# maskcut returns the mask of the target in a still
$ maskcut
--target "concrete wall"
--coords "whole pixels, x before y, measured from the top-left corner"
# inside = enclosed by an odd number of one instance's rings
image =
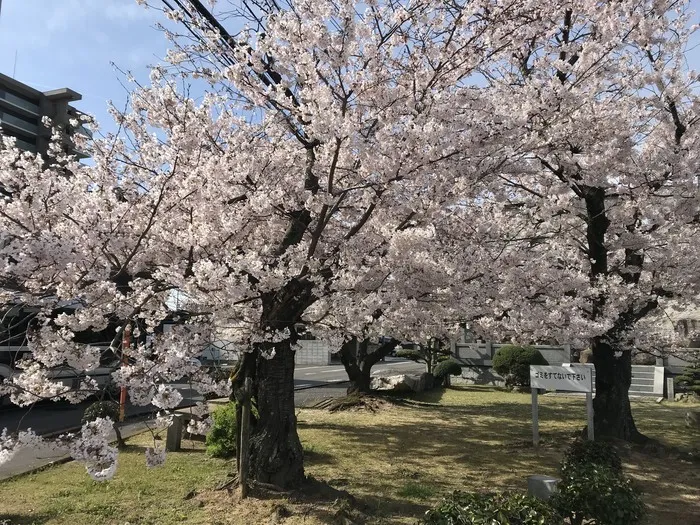
[[[297,343],[301,347],[297,349],[295,356],[295,363],[298,365],[304,364],[311,365],[329,365],[331,362],[331,352],[327,343],[321,340],[302,340]]]

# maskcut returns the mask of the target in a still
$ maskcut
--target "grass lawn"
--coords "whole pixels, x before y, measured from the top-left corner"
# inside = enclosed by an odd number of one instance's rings
[[[472,491],[525,487],[527,474],[554,474],[566,444],[585,421],[585,403],[581,397],[540,396],[540,426],[542,445],[537,451],[530,444],[530,394],[507,393],[481,387],[457,387],[443,391],[428,392],[396,406],[386,406],[375,413],[350,411],[335,413],[308,408],[298,413],[299,433],[305,449],[307,473],[355,495],[361,515],[349,509],[341,502],[323,503],[291,501],[280,496],[273,500],[248,499],[241,504],[235,495],[213,489],[234,467],[231,463],[206,457],[201,443],[188,443],[189,450],[169,454],[166,466],[149,471],[145,466],[142,447],[149,444],[149,434],[130,439],[131,449],[120,456],[117,477],[106,484],[92,483],[81,465],[70,463],[0,483],[0,524],[4,518],[12,524],[69,524],[74,525],[119,524],[249,524],[266,523],[303,524],[350,523],[411,524],[444,493],[457,489]],[[700,466],[675,455],[659,457],[630,450],[623,455],[627,472],[639,482],[650,508],[649,525],[700,525]],[[688,434],[683,420],[688,404],[659,405],[649,401],[635,401],[633,409],[640,430],[671,445],[688,448],[700,446],[700,436]]]

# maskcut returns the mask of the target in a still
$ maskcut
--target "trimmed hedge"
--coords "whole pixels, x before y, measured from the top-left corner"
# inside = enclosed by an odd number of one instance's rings
[[[645,513],[645,506],[638,491],[630,480],[623,475],[622,461],[615,450],[609,443],[576,440],[567,451],[561,465],[561,481],[558,485],[558,492],[551,498],[551,503],[560,515],[567,517],[571,525],[582,525],[585,520],[596,525],[636,525],[641,521]]]
[[[568,516],[571,525],[581,525],[586,519],[597,525],[636,525],[640,523],[645,513],[645,506],[639,493],[629,479],[608,468],[592,464],[577,464],[568,470],[558,487],[558,491],[552,498],[552,505],[563,515]]]
[[[457,491],[443,500],[439,506],[426,512],[422,524],[427,525],[561,525],[563,521],[549,504],[520,492],[507,492],[486,494],[474,493],[466,493]]]
[[[547,365],[548,362],[537,349],[527,346],[507,345],[498,349],[495,354],[493,360],[493,367],[496,372],[503,376],[508,387],[525,387],[530,385],[530,365]]]
[[[460,376],[462,371],[462,367],[460,363],[453,359],[449,358],[439,362],[435,367],[433,371],[433,375],[438,382],[445,384],[449,376]]]
[[[618,475],[622,475],[622,463],[620,458],[613,446],[606,442],[577,439],[568,449],[565,454],[561,464],[561,471],[563,476],[583,465],[592,465],[603,468],[607,468]]]
[[[688,366],[684,369],[683,373],[675,378],[674,381],[679,390],[700,394],[700,362]]]

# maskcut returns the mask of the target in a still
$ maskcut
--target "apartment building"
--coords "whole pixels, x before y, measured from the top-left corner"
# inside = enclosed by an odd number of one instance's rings
[[[74,134],[81,134],[90,137],[90,131],[81,125],[74,128],[69,122],[73,119],[79,120],[82,113],[70,104],[83,99],[80,94],[68,88],[63,88],[42,92],[0,73],[0,133],[15,137],[17,148],[46,156],[51,136],[51,131],[41,123],[44,116],[51,118],[53,125],[64,131],[64,144],[67,150],[81,158],[89,156],[76,148],[71,139]]]

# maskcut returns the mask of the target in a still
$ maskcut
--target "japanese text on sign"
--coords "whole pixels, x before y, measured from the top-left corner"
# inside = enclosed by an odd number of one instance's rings
[[[538,366],[532,365],[530,368],[530,377],[531,387],[541,389],[563,391],[588,392],[592,391],[592,372],[591,367],[585,366]]]

